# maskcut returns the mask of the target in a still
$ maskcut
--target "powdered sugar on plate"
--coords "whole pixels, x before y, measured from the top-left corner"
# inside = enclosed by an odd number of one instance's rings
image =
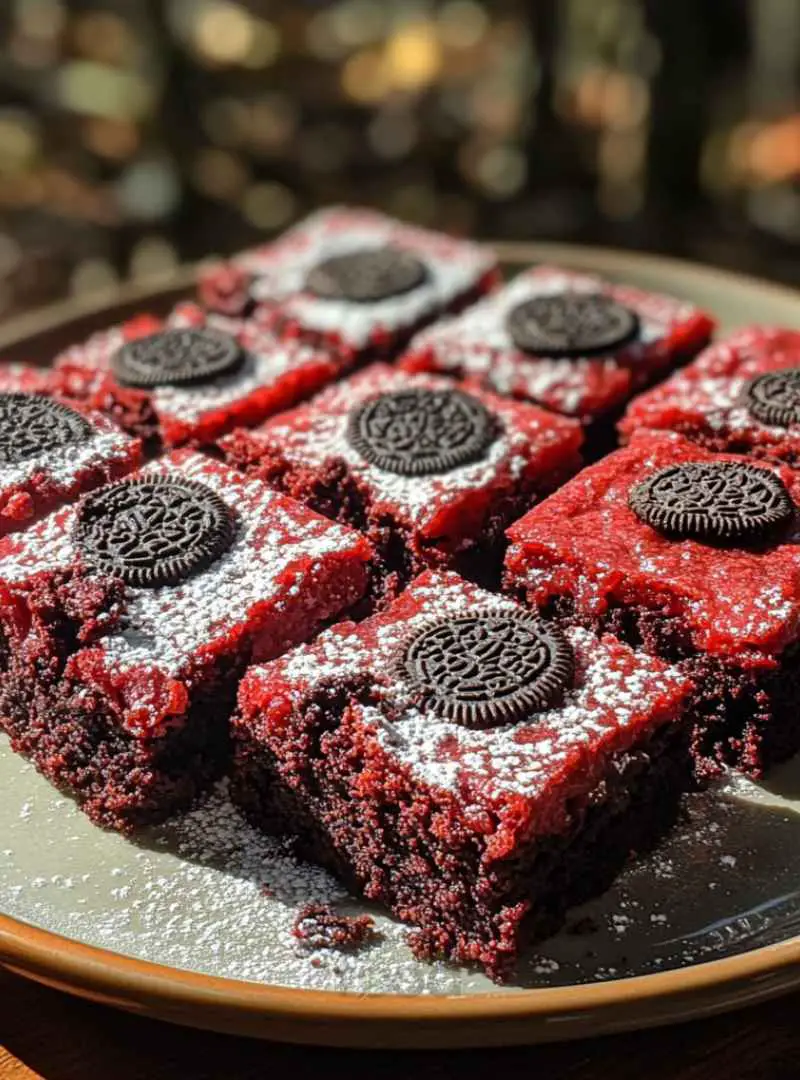
[[[283,841],[263,837],[248,826],[228,801],[224,784],[190,813],[133,842],[97,828],[10,750],[0,735],[0,912],[67,937],[132,957],[180,969],[277,986],[405,994],[509,993],[524,987],[546,987],[624,977],[693,964],[782,939],[796,932],[800,911],[797,889],[798,861],[791,854],[800,850],[800,803],[790,795],[798,790],[798,764],[775,779],[783,798],[743,781],[687,801],[687,818],[661,848],[629,869],[604,897],[571,913],[565,932],[525,953],[512,983],[499,988],[475,972],[442,963],[416,962],[406,944],[407,930],[375,908],[346,897],[340,885],[324,871],[296,861]],[[310,903],[327,904],[342,913],[373,916],[381,938],[367,948],[346,952],[302,946],[291,931],[299,912]]]

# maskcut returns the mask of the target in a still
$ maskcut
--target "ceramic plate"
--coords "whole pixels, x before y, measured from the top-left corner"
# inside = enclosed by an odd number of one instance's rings
[[[96,828],[0,741],[0,960],[14,970],[76,993],[169,1020],[240,1033],[336,1045],[459,1046],[543,1041],[668,1022],[757,1000],[800,984],[800,762],[785,767],[760,786],[732,776],[713,791],[689,797],[683,821],[656,853],[629,869],[606,896],[572,913],[563,933],[525,954],[513,983],[499,988],[472,970],[414,961],[405,941],[406,928],[351,898],[324,872],[296,862],[280,842],[260,837],[238,817],[221,785],[194,811],[130,842]],[[759,282],[662,259],[543,245],[509,246],[500,250],[509,265],[539,260],[557,261],[691,298],[718,315],[723,332],[753,320],[800,326],[800,295]],[[130,291],[113,307],[76,312],[73,306],[26,318],[0,334],[5,357],[46,359],[54,350],[138,306],[163,306],[189,285],[189,273],[154,296]],[[298,910],[310,900],[321,900],[349,913],[368,911],[375,919],[379,940],[353,953],[302,947],[291,932]]]

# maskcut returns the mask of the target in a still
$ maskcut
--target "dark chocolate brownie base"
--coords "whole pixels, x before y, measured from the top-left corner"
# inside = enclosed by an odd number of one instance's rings
[[[186,805],[226,767],[230,756],[227,720],[234,706],[236,682],[245,665],[245,658],[220,666],[205,687],[196,689],[183,724],[156,738],[137,739],[125,731],[110,713],[108,701],[98,692],[69,684],[63,674],[68,659],[83,645],[88,645],[124,615],[124,585],[116,578],[68,572],[43,576],[25,596],[6,597],[9,609],[20,608],[19,622],[0,627],[0,729],[9,735],[12,749],[30,759],[39,771],[77,800],[90,818],[98,824],[125,832],[161,820]],[[11,626],[18,626],[16,638]]]
[[[318,470],[291,467],[281,453],[261,453],[246,431],[227,438],[224,456],[228,463],[254,476],[332,520],[357,528],[369,538],[377,555],[370,606],[381,607],[395,597],[413,577],[428,569],[451,569],[487,588],[499,588],[506,543],[505,530],[537,501],[551,493],[569,478],[573,470],[556,471],[495,496],[490,513],[483,524],[479,539],[462,551],[450,551],[444,538],[428,541],[415,535],[411,528],[390,515],[375,516],[370,513],[369,496],[342,460],[329,462]]]
[[[232,696],[212,696],[193,707],[181,728],[149,741],[137,740],[119,727],[105,712],[102,701],[76,695],[63,687],[44,692],[12,674],[6,676],[0,700],[0,729],[8,733],[12,750],[28,758],[40,772],[75,800],[95,823],[127,834],[140,826],[154,824],[187,807],[223,771],[230,757],[227,721],[233,706]]]
[[[776,458],[794,468],[800,465],[798,455],[788,450],[776,454],[776,446],[767,444],[763,445],[753,442],[732,432],[717,433],[701,429],[690,423],[676,422],[670,426],[669,430],[681,435],[690,441],[712,452],[739,454],[768,462],[774,462]]]
[[[360,765],[328,735],[324,759],[320,752],[318,723],[309,717],[309,737],[315,745],[297,755],[298,785],[291,788],[281,777],[268,750],[238,732],[232,796],[253,823],[268,832],[293,834],[299,856],[326,865],[354,891],[386,905],[397,917],[412,924],[411,945],[419,958],[477,962],[498,982],[511,975],[521,943],[551,935],[562,924],[567,909],[605,891],[632,854],[653,848],[675,819],[691,772],[686,731],[671,731],[654,739],[650,746],[619,756],[614,771],[582,805],[572,806],[572,828],[568,834],[538,843],[486,871],[479,865],[483,842],[463,823],[451,823],[450,836],[442,842],[425,827],[435,809],[428,794],[401,793],[396,805],[354,806],[348,795],[348,781]],[[326,703],[312,708],[327,716]]]
[[[631,645],[681,666],[694,681],[696,688],[688,711],[694,718],[691,744],[697,781],[703,782],[718,776],[721,766],[733,766],[755,779],[761,778],[766,770],[800,751],[800,676],[799,649],[795,647],[787,651],[776,669],[745,669],[716,657],[700,653],[692,646],[687,629],[680,619],[640,607],[611,607],[601,620],[580,620],[570,598],[556,598],[546,610],[546,614],[568,624],[582,621],[598,632],[609,632]]]

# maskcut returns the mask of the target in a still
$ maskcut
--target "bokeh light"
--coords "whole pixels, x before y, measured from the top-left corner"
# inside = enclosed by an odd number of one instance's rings
[[[0,85],[0,314],[130,277],[144,278],[211,251],[230,251],[277,232],[310,208],[332,201],[362,201],[418,222],[501,238],[527,237],[650,247],[797,279],[795,243],[800,230],[800,24],[782,5],[699,0],[693,5],[656,5],[640,0],[296,0],[10,0],[0,7]]]

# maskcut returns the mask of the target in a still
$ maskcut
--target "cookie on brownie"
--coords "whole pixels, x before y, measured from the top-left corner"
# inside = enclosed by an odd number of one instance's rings
[[[335,378],[343,369],[341,361],[326,352],[304,344],[279,341],[271,332],[245,320],[208,315],[195,303],[181,303],[163,320],[144,315],[100,332],[56,357],[51,383],[58,392],[109,414],[126,430],[154,443],[169,447],[206,444],[235,426],[258,423],[269,415],[293,405]]]
[[[498,281],[497,259],[487,247],[400,222],[372,210],[335,206],[317,211],[275,240],[239,255],[226,264],[209,268],[200,279],[200,301],[211,311],[247,316],[275,328],[280,335],[326,346],[342,356],[360,360],[388,357],[418,329],[445,313],[455,311],[489,291]]]
[[[769,466],[744,457],[710,452],[676,434],[641,432],[627,446],[587,469],[510,527],[505,567],[505,585],[535,608],[600,629],[609,629],[630,642],[684,666],[696,681],[694,747],[701,776],[714,771],[717,763],[730,763],[755,776],[800,747],[797,711],[800,706],[800,532],[797,515],[800,493],[797,474],[785,466]]]
[[[582,628],[563,629],[534,617],[512,602],[449,574],[426,572],[377,617],[336,626],[275,662],[251,667],[241,684],[234,724],[233,796],[252,821],[266,829],[295,834],[301,854],[334,868],[352,889],[382,904],[415,928],[411,944],[419,956],[479,963],[496,979],[508,975],[523,941],[553,931],[567,907],[604,890],[632,852],[651,846],[673,819],[690,774],[684,713],[690,684],[673,666]]]
[[[414,338],[401,365],[409,371],[435,371],[465,378],[500,393],[535,402],[560,413],[579,419],[594,432],[610,423],[633,394],[679,364],[687,361],[708,341],[714,326],[712,318],[689,302],[610,282],[595,276],[540,264],[518,275],[510,283],[460,315],[425,330]]]
[[[619,426],[621,438],[626,441],[634,432],[643,429],[676,431],[708,449],[746,454],[770,460],[780,460],[796,467],[800,462],[800,331],[775,327],[754,326],[743,329],[704,350],[693,362],[661,384],[633,400]]]
[[[124,830],[159,819],[187,804],[228,762],[228,720],[240,676],[250,661],[276,656],[358,601],[368,586],[372,551],[362,535],[330,522],[259,483],[194,452],[178,451],[53,513],[0,545],[0,728],[10,736],[12,749],[28,756],[43,774],[72,793],[95,822]]]
[[[536,500],[554,489],[580,466],[581,425],[529,404],[510,401],[479,389],[467,391],[444,379],[428,375],[411,375],[377,364],[328,389],[309,402],[250,431],[237,432],[219,441],[229,461],[325,514],[365,531],[380,555],[390,590],[428,566],[455,567],[487,581],[498,573],[505,527]]]
[[[141,442],[125,434],[105,416],[76,403],[58,400],[52,396],[52,382],[48,371],[19,365],[0,365],[0,536],[24,528],[45,513],[80,494],[125,474],[137,466],[141,457]]]

